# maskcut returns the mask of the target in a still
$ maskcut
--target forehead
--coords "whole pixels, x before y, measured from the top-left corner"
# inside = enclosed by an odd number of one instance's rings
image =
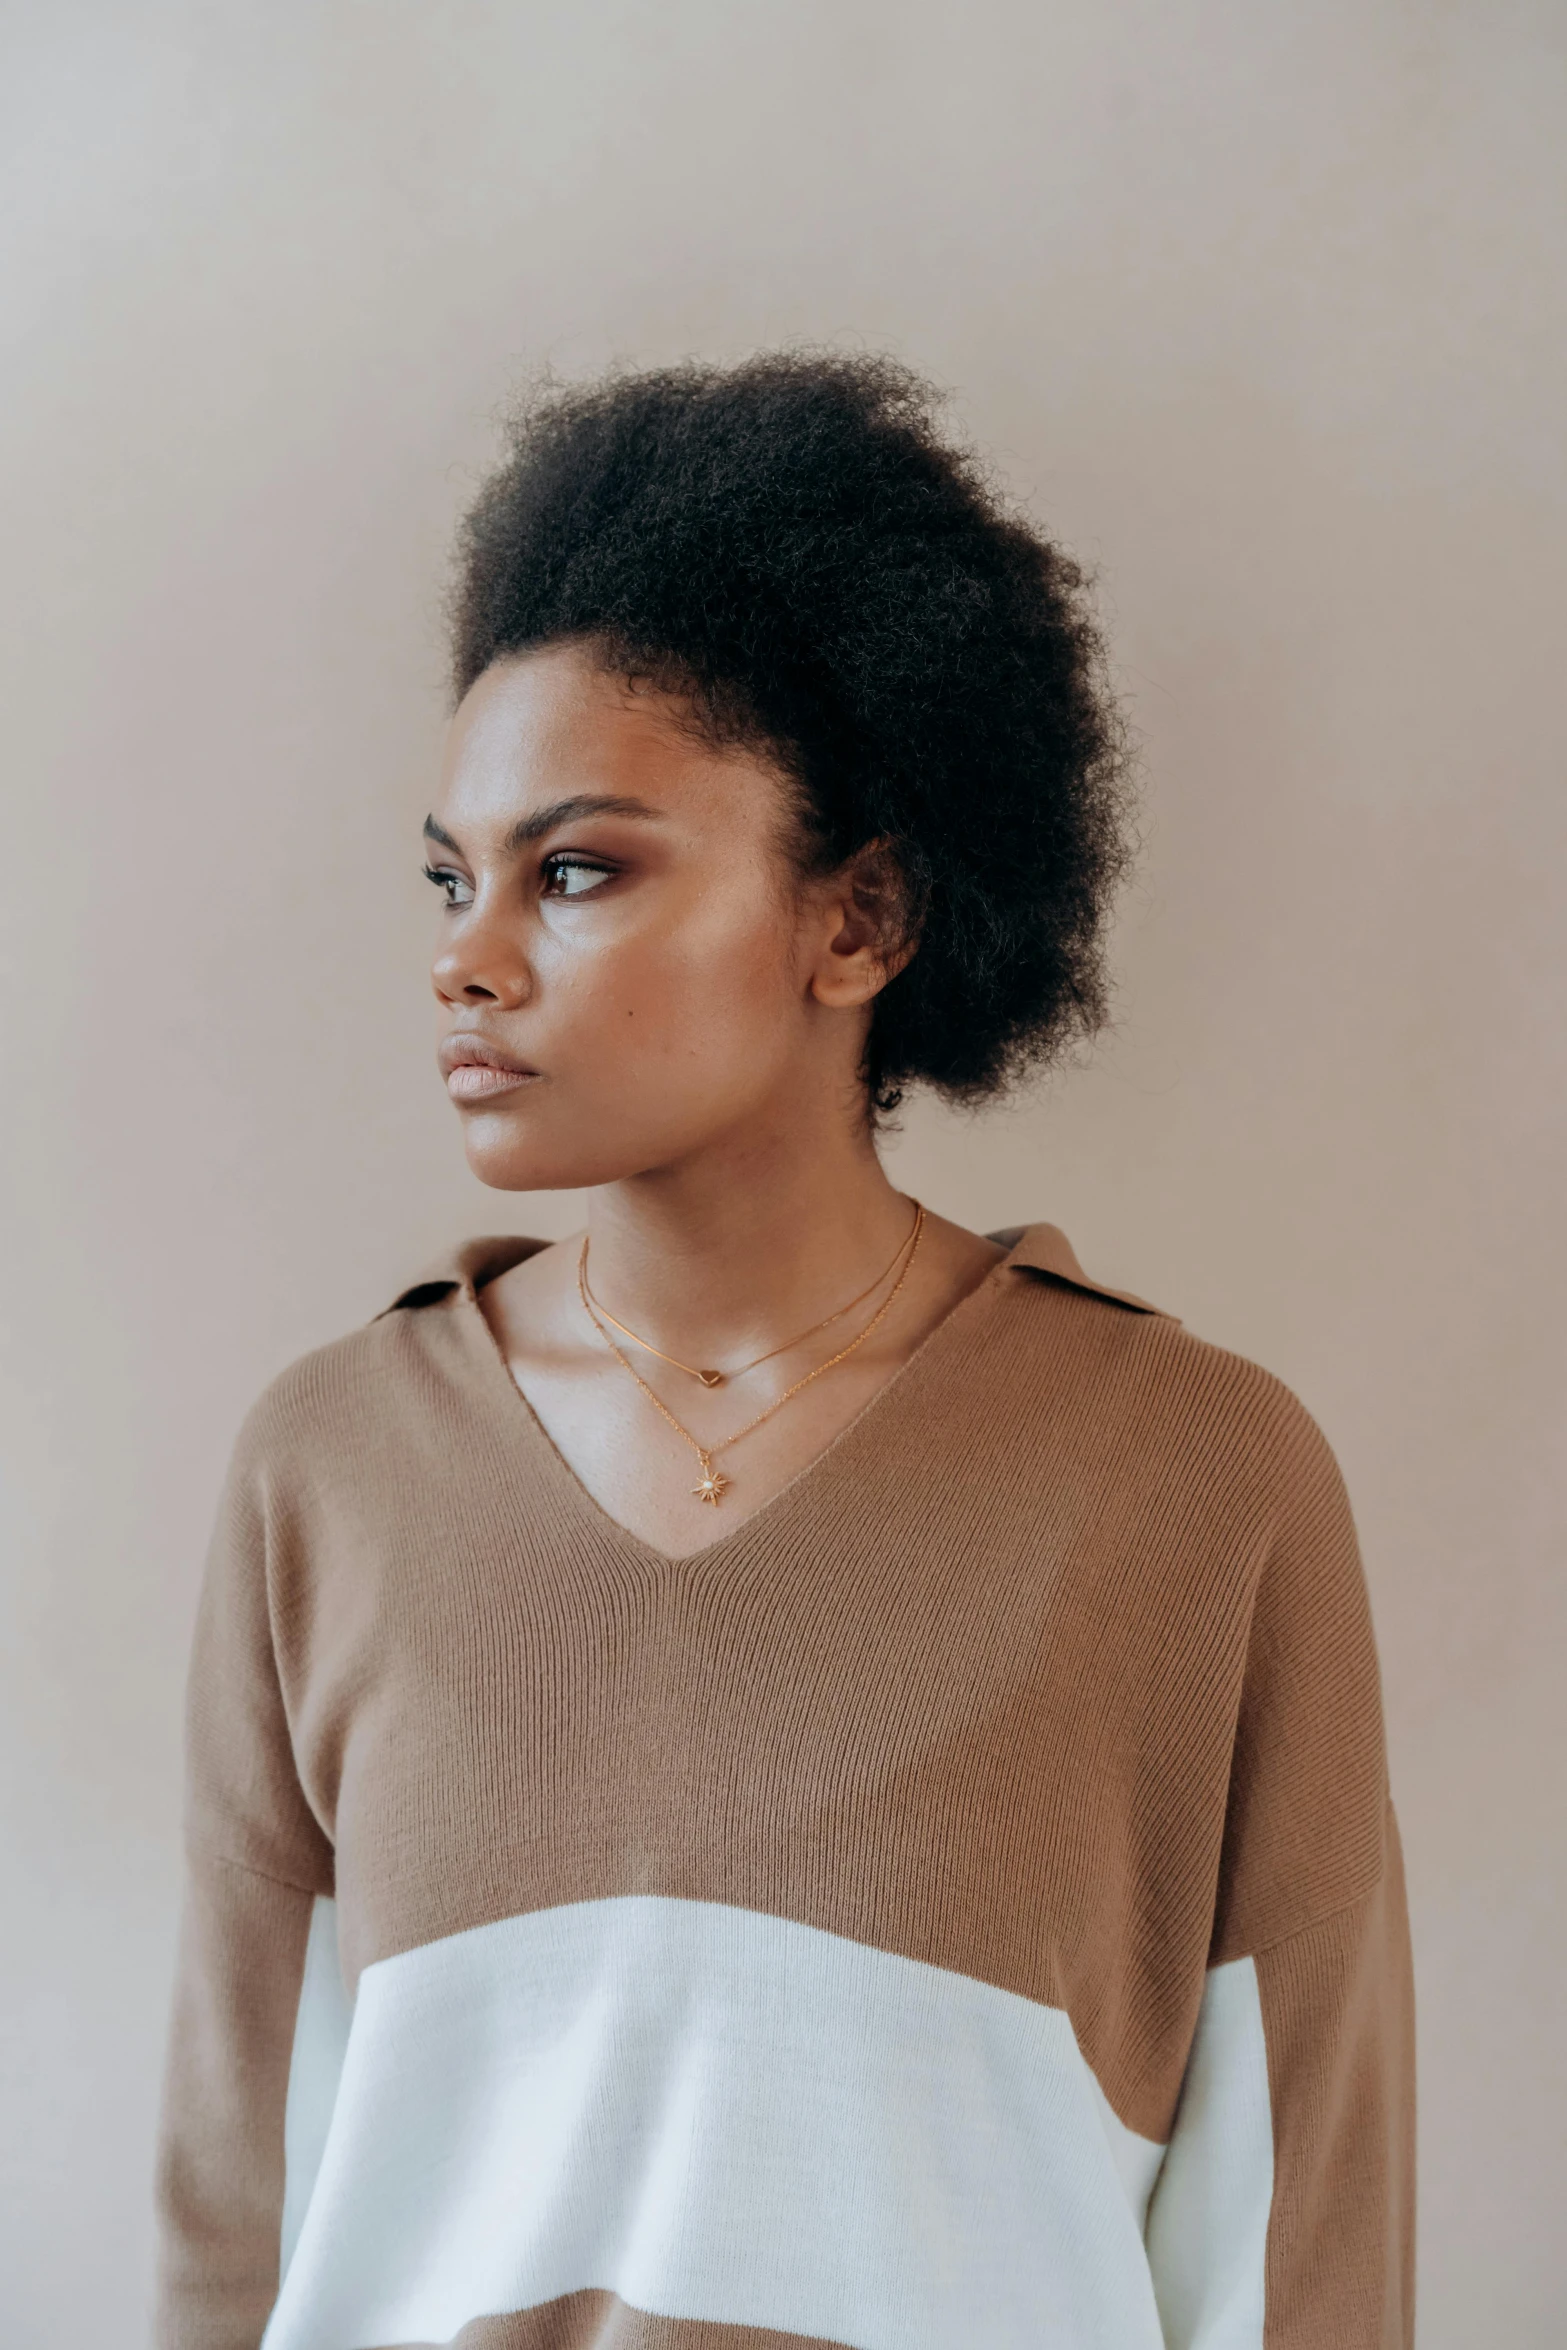
[[[608,671],[584,647],[563,643],[497,661],[470,687],[451,724],[439,785],[439,804],[469,823],[506,822],[569,795],[588,793],[637,798],[674,817],[743,828],[775,824],[785,779],[756,751],[707,745],[682,721],[679,707],[666,694]]]

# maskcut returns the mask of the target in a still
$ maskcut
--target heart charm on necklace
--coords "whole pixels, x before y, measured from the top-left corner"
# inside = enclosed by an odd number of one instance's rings
[[[698,1371],[697,1375],[702,1384],[709,1389],[718,1387],[724,1383],[725,1374],[717,1370],[706,1369]]]

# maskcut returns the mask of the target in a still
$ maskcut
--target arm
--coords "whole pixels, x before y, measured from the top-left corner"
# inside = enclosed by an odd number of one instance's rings
[[[266,1479],[252,1415],[234,1455],[209,1554],[191,1658],[187,1713],[186,1887],[158,2159],[160,2250],[157,2350],[256,2350],[277,2292],[280,2274],[290,2073],[313,1920],[332,1887],[332,1850],[298,1783],[273,1644],[273,1552]]]
[[[1302,1413],[1293,1431],[1286,1486],[1255,1602],[1236,1736],[1209,1973],[1172,2139],[1150,2207],[1147,2243],[1168,2350],[1408,2350],[1413,2330],[1414,2107],[1412,1978],[1400,1847],[1388,1794],[1378,1676],[1364,1581],[1342,1481],[1319,1433]]]

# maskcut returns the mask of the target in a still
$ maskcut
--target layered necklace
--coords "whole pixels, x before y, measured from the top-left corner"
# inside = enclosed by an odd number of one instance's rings
[[[587,1276],[589,1241],[585,1234],[578,1261],[578,1287],[585,1312],[614,1356],[669,1425],[697,1455],[702,1480],[691,1492],[705,1504],[716,1506],[733,1482],[714,1466],[717,1453],[728,1450],[762,1425],[804,1388],[853,1354],[882,1322],[909,1277],[927,1213],[916,1200],[913,1225],[889,1264],[864,1290],[795,1337],[727,1372],[691,1366],[659,1349],[615,1317],[591,1292]],[[711,1389],[724,1385],[798,1345],[848,1314],[888,1278],[896,1267],[898,1274],[886,1298],[855,1338],[785,1389],[764,1411],[727,1436],[705,1447],[672,1413],[611,1335],[607,1323],[638,1347]]]

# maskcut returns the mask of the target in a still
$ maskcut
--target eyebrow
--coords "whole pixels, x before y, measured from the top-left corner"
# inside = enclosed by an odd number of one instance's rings
[[[595,816],[614,815],[650,821],[661,821],[661,812],[638,799],[621,796],[581,794],[559,800],[518,821],[510,830],[503,845],[508,855],[543,837],[562,825]],[[431,816],[426,817],[422,831],[426,838],[461,855],[460,844]]]

